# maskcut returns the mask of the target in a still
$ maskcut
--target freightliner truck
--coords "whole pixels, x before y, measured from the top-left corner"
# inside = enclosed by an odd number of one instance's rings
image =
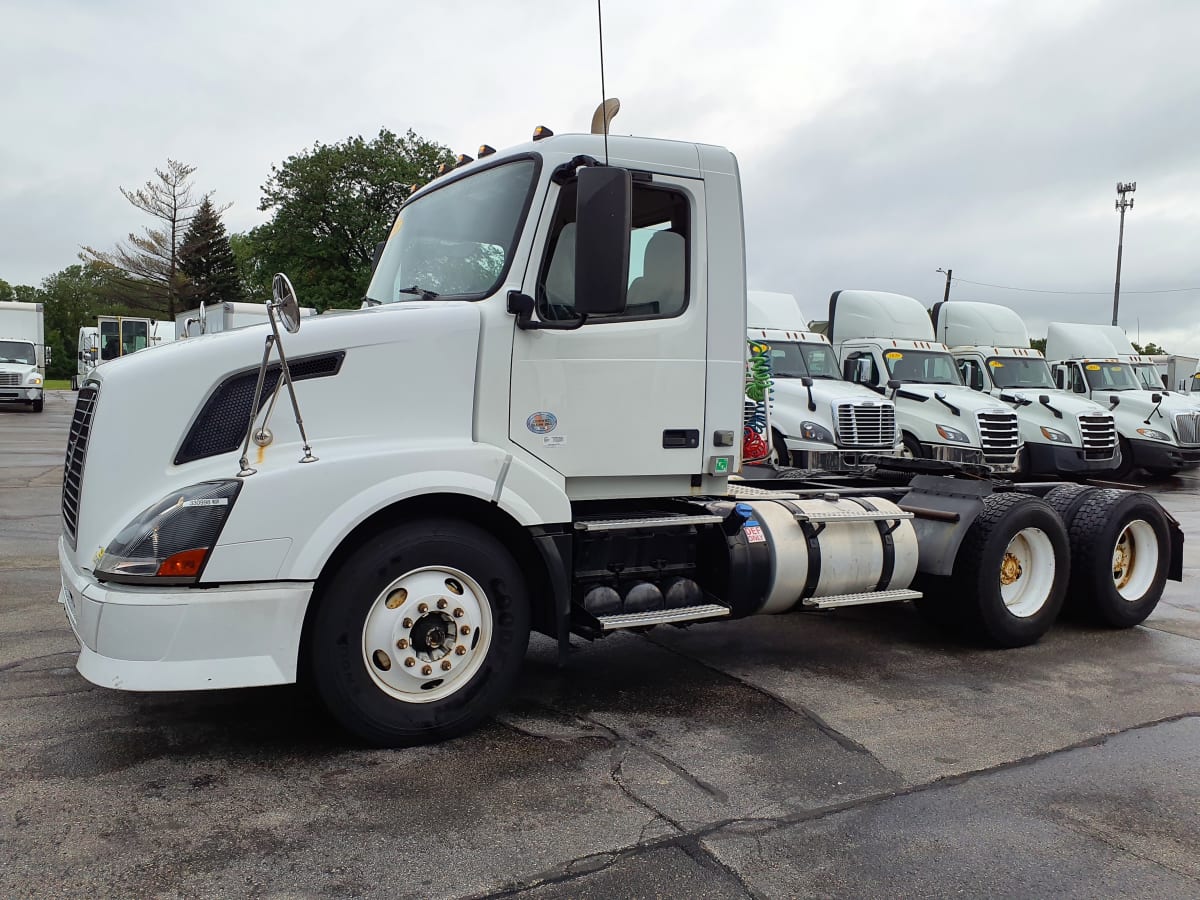
[[[51,351],[45,340],[43,304],[17,301],[1,301],[0,306],[0,404],[22,404],[39,413],[44,408],[44,385],[47,366],[51,360]]]
[[[862,470],[879,456],[902,456],[894,404],[864,387],[842,380],[839,363],[826,336],[810,331],[794,297],[788,293],[749,291],[747,309],[747,337],[751,342],[766,345],[773,385],[770,403],[771,442],[782,465],[833,472]]]
[[[844,290],[835,292],[829,300],[828,336],[840,358],[846,378],[886,395],[895,402],[902,443],[908,456],[986,466],[995,473],[1011,473],[1018,468],[1022,446],[1018,417],[1010,407],[964,386],[947,347],[936,340],[928,312],[915,298],[880,291]]]
[[[733,154],[716,146],[623,136],[563,134],[468,160],[414,193],[401,207],[370,282],[367,309],[303,321],[284,275],[277,276],[271,330],[242,329],[133,354],[96,369],[80,391],[67,445],[62,500],[61,601],[81,646],[77,668],[96,684],[134,691],[168,691],[305,682],[344,727],[373,745],[402,745],[459,735],[495,710],[513,687],[532,629],[554,638],[565,661],[571,641],[664,624],[726,623],[746,616],[914,599],[925,613],[976,640],[1002,646],[1030,644],[1046,632],[1068,598],[1110,626],[1136,625],[1155,607],[1167,578],[1181,578],[1182,532],[1153,499],[1140,493],[991,481],[934,460],[897,460],[891,475],[738,479],[746,362],[746,290],[739,173]],[[143,427],[144,409],[158,408],[154,429]]]
[[[1024,448],[1021,467],[1023,473],[1046,475],[1082,475],[1109,472],[1120,465],[1116,424],[1107,408],[1080,396],[1058,389],[1042,354],[1032,348],[1022,319],[1008,307],[983,302],[955,301],[935,304],[930,313],[938,340],[949,346],[965,385],[1014,406],[1018,416]]]
[[[1067,390],[1092,399],[1107,406],[1113,414],[1118,430],[1122,461],[1113,477],[1125,477],[1139,467],[1156,476],[1166,476],[1200,465],[1200,403],[1193,395],[1162,389],[1156,368],[1138,355],[1118,327],[1080,323],[1049,323],[1046,356],[1051,362],[1057,384]]]

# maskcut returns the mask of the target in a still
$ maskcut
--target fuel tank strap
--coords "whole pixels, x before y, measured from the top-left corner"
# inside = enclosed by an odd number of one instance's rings
[[[813,596],[820,581],[822,566],[821,548],[819,536],[825,527],[823,523],[815,524],[809,520],[808,514],[796,504],[786,500],[776,499],[772,502],[788,510],[795,518],[803,534],[807,544],[807,572],[804,587],[799,599],[803,600]]]
[[[880,519],[874,521],[880,536],[882,555],[879,580],[875,588],[876,593],[886,590],[893,576],[895,567],[895,544],[892,534],[899,525],[899,520],[888,521]],[[878,508],[870,500],[860,497],[847,497],[846,499],[862,507],[869,512],[879,512]]]

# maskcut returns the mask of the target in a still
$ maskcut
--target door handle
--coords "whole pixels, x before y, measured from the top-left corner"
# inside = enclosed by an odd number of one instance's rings
[[[667,449],[691,449],[699,447],[699,429],[667,429],[662,432],[662,448]]]

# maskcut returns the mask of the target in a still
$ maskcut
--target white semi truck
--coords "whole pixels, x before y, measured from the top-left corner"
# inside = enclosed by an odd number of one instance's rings
[[[789,293],[749,291],[747,303],[748,340],[767,345],[774,385],[770,404],[771,443],[781,464],[800,468],[836,472],[859,471],[871,465],[878,456],[902,456],[894,404],[862,386],[843,381],[837,359],[826,336],[809,331],[795,297]]]
[[[963,386],[956,364],[945,345],[936,340],[928,312],[916,298],[881,291],[841,290],[830,297],[827,332],[848,379],[886,395],[895,402],[902,443],[909,456],[985,466],[998,473],[1010,473],[1018,469],[1022,444],[1017,414],[1009,406]]]
[[[1079,323],[1050,323],[1048,327],[1046,356],[1051,362],[1057,386],[1107,405],[1113,414],[1118,430],[1122,461],[1114,476],[1123,478],[1139,467],[1156,476],[1166,476],[1200,464],[1200,407],[1195,396],[1162,389],[1156,367],[1137,355],[1118,327]]]
[[[47,366],[51,360],[51,349],[45,342],[44,317],[43,304],[17,301],[0,301],[0,404],[23,404],[35,412],[42,412],[44,404],[44,386]]]
[[[176,332],[179,339],[207,334],[217,333],[254,325],[265,325],[267,321],[267,304],[239,302],[223,302],[212,306],[207,306],[203,303],[197,308],[178,313],[175,320]],[[305,317],[316,315],[318,311],[314,308],[300,308],[300,316]]]
[[[304,681],[345,728],[374,745],[399,745],[445,738],[471,728],[504,701],[520,669],[531,629],[553,637],[565,662],[572,634],[590,640],[624,630],[913,599],[931,616],[991,645],[1033,643],[1052,625],[1067,597],[1112,626],[1135,625],[1155,607],[1167,578],[1181,578],[1182,532],[1149,495],[1069,486],[1000,484],[931,460],[896,460],[890,477],[736,478],[745,391],[746,297],[740,178],[733,154],[716,146],[627,137],[564,134],[467,161],[413,194],[403,205],[369,285],[370,308],[303,322],[285,277],[275,277],[281,329],[241,329],[126,357],[95,370],[80,392],[65,455],[60,601],[80,643],[79,671],[98,685],[137,691],[225,688]]]
[[[1058,389],[1042,354],[1031,348],[1026,327],[1018,315],[1007,307],[983,302],[957,301],[934,304],[931,313],[937,339],[949,346],[965,385],[1012,405],[1017,412],[1024,446],[1022,473],[1079,475],[1108,472],[1119,467],[1118,435],[1114,418],[1107,408],[1077,395]]]
[[[97,366],[148,348],[173,342],[176,338],[176,327],[174,322],[160,321],[145,317],[117,316],[102,315],[98,317],[97,326],[84,326],[80,328],[77,343],[77,373],[72,379],[72,387],[75,391]]]

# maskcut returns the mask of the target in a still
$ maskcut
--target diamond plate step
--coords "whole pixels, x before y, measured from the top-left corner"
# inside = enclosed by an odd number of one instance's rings
[[[911,600],[918,599],[924,596],[921,592],[909,589],[898,589],[885,591],[848,594],[806,599],[801,602],[805,608],[825,609]]]
[[[614,630],[677,622],[690,621],[727,616],[730,611],[728,607],[717,604],[706,604],[673,609],[621,614],[597,617],[604,631]]]
[[[605,531],[628,530],[704,524],[717,524],[724,521],[721,516],[710,514],[699,514],[697,515],[685,515],[606,520],[590,520],[580,521],[575,524],[576,529],[583,531]]]

